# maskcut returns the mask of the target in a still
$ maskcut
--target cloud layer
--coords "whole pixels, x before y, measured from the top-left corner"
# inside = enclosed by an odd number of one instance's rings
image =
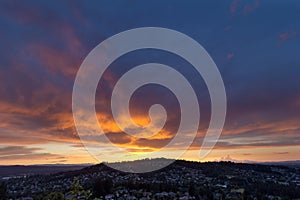
[[[278,155],[281,160],[295,159],[296,149],[300,150],[299,126],[300,114],[300,91],[299,76],[300,70],[299,45],[300,18],[299,3],[294,1],[246,1],[235,0],[219,2],[217,6],[210,1],[192,2],[185,3],[180,1],[155,3],[127,2],[117,2],[115,6],[107,2],[99,2],[97,6],[87,2],[74,1],[61,3],[57,1],[47,2],[30,1],[16,4],[10,1],[0,2],[0,26],[3,27],[0,36],[0,151],[0,164],[24,163],[26,159],[32,159],[39,163],[60,161],[73,162],[95,162],[82,147],[74,126],[71,104],[73,82],[80,65],[84,58],[95,46],[108,37],[125,30],[138,27],[149,26],[165,27],[180,31],[192,37],[205,47],[215,61],[223,77],[228,98],[228,110],[226,122],[222,136],[208,160],[224,157],[232,151],[240,151],[240,160],[258,159],[268,159],[269,155]],[[190,149],[191,155],[185,155],[190,159],[199,159],[192,152],[199,149],[206,133],[210,117],[210,101],[208,92],[204,82],[189,63],[167,52],[151,50],[141,50],[124,55],[113,63],[100,80],[96,96],[96,108],[99,122],[110,140],[117,145],[131,152],[149,152],[154,151],[166,145],[176,133],[180,119],[178,101],[167,88],[151,85],[140,88],[131,99],[130,110],[134,121],[142,126],[149,123],[148,110],[151,105],[158,103],[166,108],[168,115],[167,123],[161,132],[151,138],[137,138],[121,132],[112,117],[110,106],[111,92],[118,79],[131,68],[144,63],[155,62],[166,64],[175,68],[189,80],[197,94],[200,103],[201,119],[198,134]],[[97,141],[92,136],[90,145],[97,145]],[[273,151],[265,150],[272,147]],[[261,148],[261,152],[254,149]],[[169,153],[177,150],[171,149]]]

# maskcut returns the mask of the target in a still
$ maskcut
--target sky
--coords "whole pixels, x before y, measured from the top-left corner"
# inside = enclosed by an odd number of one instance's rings
[[[72,92],[76,74],[82,62],[92,49],[107,38],[125,30],[142,27],[162,27],[182,32],[200,43],[212,57],[219,70],[224,82],[227,98],[227,113],[224,128],[218,142],[208,156],[199,160],[198,153],[207,130],[211,113],[209,93],[203,80],[186,61],[171,53],[151,49],[135,51],[122,56],[110,65],[99,82],[95,99],[98,121],[112,143],[135,154],[156,151],[169,143],[176,133],[180,119],[179,105],[174,94],[164,87],[156,85],[145,85],[136,91],[130,101],[130,110],[132,118],[137,124],[145,126],[149,123],[148,111],[150,106],[158,103],[164,106],[168,115],[166,124],[160,132],[152,137],[138,138],[123,133],[113,119],[109,104],[113,88],[120,77],[135,66],[151,62],[158,62],[171,66],[185,76],[193,87],[199,101],[201,117],[197,135],[188,151],[183,155],[182,159],[205,161],[225,160],[246,161],[273,161],[300,160],[300,78],[300,2],[292,0],[269,0],[179,1],[156,1],[146,2],[136,1],[37,1],[32,0],[24,2],[1,1],[0,8],[0,165],[21,164],[48,164],[95,163],[103,161],[119,161],[129,159],[121,155],[110,157],[114,152],[106,153],[101,160],[94,159],[83,146],[75,128],[72,112]],[[177,149],[165,149],[165,158]],[[93,140],[91,145],[98,145]]]

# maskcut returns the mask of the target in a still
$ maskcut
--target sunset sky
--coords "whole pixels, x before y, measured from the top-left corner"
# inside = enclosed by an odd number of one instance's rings
[[[300,2],[292,0],[256,0],[188,1],[153,1],[149,2],[133,1],[94,1],[31,1],[1,1],[0,8],[0,165],[19,164],[48,164],[95,163],[103,161],[117,161],[130,159],[118,154],[118,159],[109,159],[114,153],[103,155],[103,160],[98,161],[89,154],[83,146],[76,132],[72,112],[72,90],[77,71],[84,59],[92,49],[105,39],[125,30],[141,27],[162,27],[177,30],[193,38],[203,46],[214,60],[223,78],[227,96],[227,114],[224,128],[219,140],[210,154],[200,161],[230,160],[239,161],[273,161],[300,160]],[[190,160],[199,160],[198,153],[208,127],[211,112],[209,93],[203,80],[188,62],[171,53],[158,50],[149,49],[131,52],[114,61],[100,81],[96,96],[96,109],[99,122],[109,139],[115,144],[133,153],[140,153],[154,151],[168,144],[176,133],[180,119],[179,105],[174,95],[166,88],[155,85],[147,85],[137,90],[132,97],[130,104],[131,115],[137,124],[146,125],[149,121],[148,110],[151,105],[159,103],[165,107],[168,116],[166,126],[157,134],[148,138],[134,138],[122,132],[113,120],[110,108],[110,97],[114,86],[120,77],[130,69],[138,65],[151,62],[162,63],[171,66],[185,76],[190,82],[198,97],[201,113],[201,118],[198,133],[192,145],[182,158]],[[177,149],[166,149],[164,157],[172,154]]]

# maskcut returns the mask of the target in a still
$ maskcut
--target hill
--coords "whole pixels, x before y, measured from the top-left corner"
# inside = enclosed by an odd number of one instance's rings
[[[159,170],[147,173],[137,173],[121,172],[115,169],[108,167],[105,163],[89,166],[74,170],[60,172],[49,175],[33,175],[25,177],[10,178],[5,180],[10,198],[32,197],[37,199],[53,192],[60,193],[66,196],[70,196],[72,188],[74,189],[74,182],[76,179],[83,189],[92,191],[92,198],[109,199],[123,197],[120,199],[139,199],[143,197],[146,199],[220,199],[292,199],[300,198],[300,168],[293,165],[286,166],[272,165],[269,162],[268,165],[226,162],[196,162],[181,160],[177,160],[168,166]],[[171,160],[163,159],[155,159],[151,160],[141,160],[129,162],[111,163],[115,165],[122,165],[129,169],[149,165],[149,163],[159,163]]]

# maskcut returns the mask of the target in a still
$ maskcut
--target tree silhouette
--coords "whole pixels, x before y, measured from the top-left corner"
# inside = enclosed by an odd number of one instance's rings
[[[70,188],[70,193],[72,196],[71,200],[76,200],[80,197],[84,197],[85,200],[88,200],[91,196],[92,194],[90,190],[86,191],[85,191],[83,187],[80,183],[80,180],[78,178],[74,178],[73,182]]]
[[[8,199],[8,195],[7,188],[6,184],[4,182],[0,182],[0,200],[4,200]]]
[[[93,193],[95,197],[105,196],[107,194],[111,193],[113,186],[113,181],[109,178],[105,178],[107,179],[96,179],[93,185]]]

